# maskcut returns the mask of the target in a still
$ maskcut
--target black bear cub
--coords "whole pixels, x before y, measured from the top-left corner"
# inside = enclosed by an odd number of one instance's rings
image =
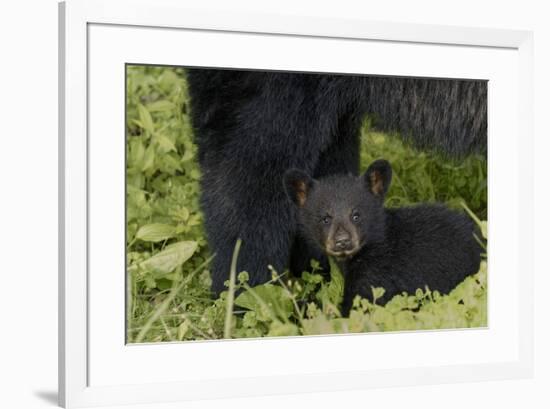
[[[342,311],[347,317],[357,294],[372,301],[372,287],[384,287],[385,293],[376,303],[383,305],[394,296],[403,292],[414,294],[417,288],[435,290],[443,294],[448,293],[468,276],[476,273],[480,265],[481,248],[474,236],[476,229],[474,224],[466,215],[449,209],[442,205],[420,205],[393,209],[384,207],[384,198],[392,179],[392,168],[386,160],[377,160],[371,164],[363,176],[335,175],[316,180],[300,170],[288,170],[284,177],[284,185],[288,196],[298,208],[298,218],[302,234],[325,253],[337,259],[343,271],[345,283]]]

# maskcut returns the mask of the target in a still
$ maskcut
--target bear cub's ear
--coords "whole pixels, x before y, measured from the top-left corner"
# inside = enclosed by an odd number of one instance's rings
[[[388,192],[392,177],[392,169],[389,162],[383,159],[379,159],[372,163],[368,168],[363,176],[365,184],[370,192],[377,196],[383,197]]]
[[[300,170],[294,169],[289,169],[284,176],[284,185],[287,196],[299,207],[303,207],[310,192],[314,184],[314,180],[306,173]]]

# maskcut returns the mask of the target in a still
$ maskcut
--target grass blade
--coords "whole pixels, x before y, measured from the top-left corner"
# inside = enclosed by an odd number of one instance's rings
[[[238,253],[239,253],[242,241],[238,239],[235,246],[232,258],[229,281],[229,286],[227,298],[227,303],[225,319],[224,326],[224,338],[231,338],[231,321],[233,313],[236,273]]]

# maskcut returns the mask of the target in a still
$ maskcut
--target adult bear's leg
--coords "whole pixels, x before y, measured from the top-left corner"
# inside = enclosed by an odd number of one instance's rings
[[[360,128],[366,112],[358,107],[357,109],[349,112],[339,118],[338,130],[331,143],[322,153],[317,164],[314,175],[318,178],[329,175],[350,173],[354,175],[358,175],[360,158]]]
[[[285,157],[275,153],[273,159],[268,161],[246,155],[246,160],[240,160],[229,155],[225,159],[213,164],[207,162],[203,164],[202,195],[202,208],[205,215],[205,225],[211,250],[216,253],[213,263],[212,274],[212,291],[217,294],[225,289],[224,283],[228,278],[231,258],[236,241],[240,238],[242,242],[237,264],[237,271],[248,271],[250,276],[249,284],[253,286],[269,281],[272,275],[267,266],[272,265],[278,272],[282,272],[288,265],[291,245],[296,232],[296,219],[294,211],[284,192],[282,180],[285,171],[289,168],[297,166],[292,155]]]
[[[317,79],[298,74],[246,72],[190,71],[189,80],[195,133],[199,147],[199,159],[202,171],[202,189],[201,202],[209,244],[215,255],[212,269],[212,291],[217,294],[225,289],[224,283],[228,278],[232,253],[237,239],[243,239],[237,265],[238,271],[248,270],[251,286],[270,280],[269,264],[281,273],[288,265],[291,245],[297,230],[295,212],[283,190],[283,175],[290,168],[299,168],[312,173],[321,153],[330,142],[331,134],[318,128],[311,95],[317,84]]]

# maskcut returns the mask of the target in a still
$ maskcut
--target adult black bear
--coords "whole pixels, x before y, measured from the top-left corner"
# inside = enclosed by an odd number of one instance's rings
[[[474,237],[475,227],[470,218],[464,214],[449,209],[442,205],[421,205],[392,209],[384,209],[384,197],[391,182],[392,168],[386,160],[378,160],[371,164],[362,177],[350,175],[331,175],[317,181],[299,169],[286,172],[284,180],[287,194],[297,207],[300,228],[306,238],[321,251],[339,259],[344,273],[345,285],[342,313],[348,315],[356,294],[373,301],[372,287],[383,287],[386,293],[376,302],[383,305],[397,294],[404,292],[414,294],[416,289],[428,287],[443,294],[448,293],[468,276],[476,273],[479,269],[482,249]]]
[[[222,291],[227,278],[233,249],[238,237],[243,240],[237,269],[249,271],[251,286],[270,279],[269,263],[280,272],[288,265],[293,273],[308,268],[311,257],[323,260],[323,255],[311,248],[297,233],[295,212],[281,188],[281,180],[286,169],[300,168],[315,177],[340,173],[358,174],[359,156],[359,130],[366,113],[375,114],[378,126],[385,130],[394,130],[420,147],[435,149],[457,157],[475,151],[484,151],[486,146],[487,85],[485,81],[390,78],[362,76],[207,69],[188,69],[187,75],[191,100],[192,120],[199,151],[199,160],[202,171],[202,205],[209,244],[216,254],[212,269],[212,288],[215,293]]]

